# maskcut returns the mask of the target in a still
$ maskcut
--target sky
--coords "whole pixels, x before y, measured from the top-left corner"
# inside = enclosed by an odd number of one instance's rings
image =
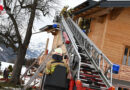
[[[59,0],[60,2],[58,3],[60,3],[58,7],[59,7],[59,10],[62,10],[63,7],[67,5],[70,7],[68,8],[73,8],[78,5],[84,2],[85,1],[87,0]],[[53,16],[55,15],[47,17],[42,18],[42,20],[40,21],[36,21],[34,25],[35,25],[36,29],[38,29],[42,27],[43,26],[48,25],[53,23]]]

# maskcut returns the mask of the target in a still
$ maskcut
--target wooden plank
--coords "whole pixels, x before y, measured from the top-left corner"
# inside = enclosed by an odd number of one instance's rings
[[[99,11],[85,16],[85,18],[95,18],[106,14],[111,13],[109,12],[113,9],[111,8],[106,8],[108,9],[103,9]]]
[[[88,10],[87,10],[84,12],[75,16],[78,18],[81,17],[84,17],[91,14],[99,11],[103,9],[103,8],[96,7]],[[83,13],[84,13],[84,14],[83,15]]]

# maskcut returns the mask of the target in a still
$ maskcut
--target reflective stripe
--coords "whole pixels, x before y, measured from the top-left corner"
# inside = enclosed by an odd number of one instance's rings
[[[46,68],[45,70],[46,74],[50,74],[50,70]]]
[[[51,69],[51,73],[53,73],[55,69],[56,66],[52,66]]]
[[[51,62],[49,62],[45,70],[45,72],[46,74],[52,74],[54,71],[57,65],[65,66],[67,68],[67,72],[68,72],[68,68],[67,65],[66,66],[64,61],[63,62],[54,62],[54,60],[52,60]],[[54,62],[54,63],[53,63]]]

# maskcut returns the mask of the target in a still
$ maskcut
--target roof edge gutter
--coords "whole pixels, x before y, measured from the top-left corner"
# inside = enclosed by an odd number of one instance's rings
[[[101,1],[94,4],[90,6],[84,8],[77,12],[73,13],[73,15],[77,15],[85,11],[97,6],[101,4],[101,3],[107,1],[105,0],[101,0]]]

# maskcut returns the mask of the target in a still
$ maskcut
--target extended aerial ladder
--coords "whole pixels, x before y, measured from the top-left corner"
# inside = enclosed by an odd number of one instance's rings
[[[109,59],[107,58],[85,34],[73,20],[69,17],[65,19],[63,18],[65,17],[60,17],[60,20],[57,20],[61,31],[62,39],[66,47],[67,52],[69,59],[70,73],[71,71],[72,76],[72,80],[70,81],[70,85],[69,90],[115,90],[113,86],[112,85],[112,69],[113,65]],[[49,59],[50,58],[46,58],[45,62],[42,63],[34,75],[25,86],[24,89],[25,90],[33,81],[38,75],[38,73],[44,69],[45,67],[45,65]],[[51,54],[47,56],[49,57]],[[56,18],[59,19],[59,17]]]
[[[61,31],[62,37],[66,47],[69,59],[69,64],[72,76],[75,82],[77,90],[113,90],[115,89],[112,86],[112,69],[113,65],[109,59],[99,50],[96,46],[87,36],[79,27],[73,20],[69,17],[65,19],[63,18],[65,17],[61,17],[60,20],[59,24]],[[70,86],[73,87],[73,85]]]

